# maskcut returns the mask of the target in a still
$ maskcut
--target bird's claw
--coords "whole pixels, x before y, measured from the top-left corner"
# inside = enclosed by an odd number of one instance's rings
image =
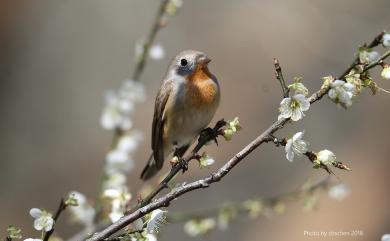
[[[200,134],[200,140],[211,140],[215,142],[218,146],[218,142],[217,138],[221,133],[221,128],[225,126],[226,124],[226,122],[222,119],[217,122],[214,128],[210,128],[210,127],[207,128],[202,130]]]
[[[178,166],[179,164],[183,174],[185,172],[188,170],[188,163],[185,159],[181,158],[179,158]]]

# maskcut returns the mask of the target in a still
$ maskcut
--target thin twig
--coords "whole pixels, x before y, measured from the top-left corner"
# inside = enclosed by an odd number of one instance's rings
[[[163,20],[164,17],[166,13],[167,4],[169,4],[170,0],[163,0],[160,5],[159,9],[152,27],[147,37],[147,38],[143,44],[143,49],[142,53],[137,62],[132,78],[135,81],[139,81],[141,75],[144,69],[149,51],[149,50],[153,43],[156,37],[158,31],[163,27],[164,27]]]
[[[67,208],[67,206],[64,200],[64,198],[61,198],[60,203],[56,212],[53,218],[54,222],[53,226],[51,230],[46,232],[44,236],[43,241],[48,241],[50,237],[54,231],[55,225],[62,212]]]
[[[146,214],[156,209],[169,206],[171,202],[187,192],[209,187],[213,183],[218,182],[249,154],[263,143],[269,141],[269,138],[273,136],[274,133],[285,126],[289,119],[281,118],[275,122],[267,129],[239,152],[231,158],[228,162],[215,172],[204,178],[181,186],[173,189],[169,193],[154,201],[124,216],[116,222],[101,231],[94,234],[88,241],[94,241],[103,240]],[[311,104],[321,99],[327,92],[330,88],[322,88],[313,94],[308,98]],[[390,53],[382,56],[381,59],[372,64],[372,66],[378,65],[379,61],[382,61],[390,55]],[[366,71],[371,68],[367,67],[363,70]],[[344,78],[346,74],[345,73],[340,76]]]
[[[286,84],[284,79],[281,67],[279,63],[278,59],[274,58],[275,75],[278,80],[280,83],[283,93],[283,97],[286,98],[289,96],[289,89]]]

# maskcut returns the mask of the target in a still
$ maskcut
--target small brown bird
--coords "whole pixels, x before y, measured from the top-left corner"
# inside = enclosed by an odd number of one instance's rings
[[[152,129],[152,141],[151,145],[153,152],[148,162],[141,175],[142,180],[146,180],[154,176],[162,167],[165,160],[172,152],[180,156],[184,154],[195,139],[200,133],[211,121],[218,107],[220,99],[220,90],[218,82],[215,76],[211,74],[208,68],[208,64],[210,60],[207,55],[201,52],[192,50],[187,50],[178,54],[173,60],[168,69],[166,76],[163,80],[162,84],[156,97]]]

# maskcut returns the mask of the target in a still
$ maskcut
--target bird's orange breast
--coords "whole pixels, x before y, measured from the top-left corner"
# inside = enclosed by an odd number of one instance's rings
[[[195,70],[193,74],[188,77],[188,83],[186,86],[186,101],[188,105],[192,107],[199,108],[208,107],[209,105],[214,103],[217,97],[218,93],[218,87],[213,81],[210,73],[207,68],[200,67]]]

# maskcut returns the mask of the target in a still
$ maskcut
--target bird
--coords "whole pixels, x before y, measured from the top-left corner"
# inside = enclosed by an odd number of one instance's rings
[[[209,70],[208,64],[211,60],[205,53],[194,50],[185,50],[176,55],[169,66],[158,92],[155,101],[151,143],[152,153],[141,175],[141,179],[147,180],[153,177],[163,166],[164,161],[173,153],[179,157],[183,156],[199,134],[212,120],[219,105],[221,93],[219,84],[217,79]]]

